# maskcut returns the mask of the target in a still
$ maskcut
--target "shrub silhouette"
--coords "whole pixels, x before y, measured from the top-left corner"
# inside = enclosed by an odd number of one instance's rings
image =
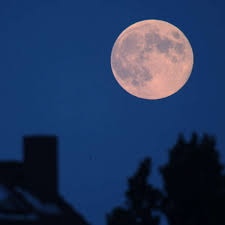
[[[169,156],[169,160],[167,164],[160,168],[161,173],[163,178],[165,195],[161,208],[168,220],[168,224],[175,225],[225,225],[225,179],[223,173],[222,174],[223,168],[219,161],[219,156],[215,146],[215,139],[205,134],[199,142],[197,134],[194,133],[191,138],[190,142],[186,142],[183,136],[181,134],[176,144],[170,151]]]
[[[110,225],[158,225],[159,223],[159,216],[153,216],[153,211],[159,209],[160,205],[161,197],[161,193],[156,189],[151,186],[153,185],[148,184],[147,179],[151,172],[151,158],[146,158],[140,165],[137,171],[134,176],[128,179],[128,189],[126,192],[126,200],[125,207],[116,207],[111,214],[107,214],[107,224]]]
[[[189,142],[184,139],[183,135],[179,135],[177,143],[170,149],[168,163],[159,168],[161,174],[163,179],[163,193],[151,186],[147,181],[151,171],[151,167],[152,163],[150,157],[143,160],[134,176],[128,179],[128,189],[125,194],[126,198],[125,207],[116,207],[111,213],[107,215],[107,225],[158,225],[160,221],[159,216],[155,216],[154,212],[159,210],[166,215],[169,225],[225,225],[225,176],[223,173],[224,166],[219,162],[219,155],[215,143],[215,138],[206,134],[200,139],[196,133],[193,133]]]

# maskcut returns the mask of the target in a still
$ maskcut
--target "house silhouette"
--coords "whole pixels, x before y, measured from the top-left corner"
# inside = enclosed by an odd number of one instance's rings
[[[58,140],[57,136],[25,136],[23,142],[24,158],[24,162],[16,161],[4,161],[0,162],[0,224],[7,225],[43,225],[55,225],[59,224],[72,225],[88,225],[84,218],[78,213],[67,203],[63,199],[58,192]]]

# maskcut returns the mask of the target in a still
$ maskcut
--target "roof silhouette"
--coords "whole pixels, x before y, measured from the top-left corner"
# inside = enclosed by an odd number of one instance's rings
[[[63,199],[58,192],[58,142],[57,136],[45,136],[25,136],[23,144],[24,150],[24,162],[16,161],[4,161],[0,162],[0,224],[9,225],[15,225],[19,224],[23,225],[27,224],[31,225],[52,224],[56,225],[61,224],[88,225],[85,219],[68,204]]]

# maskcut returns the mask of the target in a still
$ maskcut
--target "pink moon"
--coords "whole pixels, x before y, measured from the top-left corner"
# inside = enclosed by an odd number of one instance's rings
[[[113,47],[111,55],[111,67],[115,78],[122,88],[132,95],[145,99],[152,99],[150,100],[165,98],[175,93],[182,88],[189,78],[193,67],[193,53],[191,45],[185,35],[175,26],[167,22],[159,20],[143,20],[145,21],[138,22],[130,26],[122,32],[116,40]]]

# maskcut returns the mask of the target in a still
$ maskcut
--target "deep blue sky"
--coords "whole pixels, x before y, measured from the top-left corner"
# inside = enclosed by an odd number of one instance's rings
[[[35,1],[25,0],[0,1],[0,147],[0,159],[22,159],[22,136],[29,134],[57,134],[60,138],[60,193],[94,225],[103,225],[105,221],[105,213],[110,211],[113,207],[123,202],[123,195],[126,188],[127,177],[132,175],[143,157],[148,156],[153,158],[154,168],[151,182],[160,187],[160,179],[156,168],[167,160],[167,150],[175,143],[178,132],[184,132],[187,137],[194,131],[216,135],[218,145],[224,160],[225,140],[224,136],[225,120],[225,66],[224,61],[225,41],[225,2],[221,0],[160,0],[129,0],[98,1],[50,0]],[[130,25],[143,19],[159,19],[172,23],[183,31],[192,45],[194,54],[194,66],[192,74],[186,85],[177,93],[165,99],[154,101],[139,99],[125,92],[118,84],[111,71],[110,56],[113,44],[120,33]]]

